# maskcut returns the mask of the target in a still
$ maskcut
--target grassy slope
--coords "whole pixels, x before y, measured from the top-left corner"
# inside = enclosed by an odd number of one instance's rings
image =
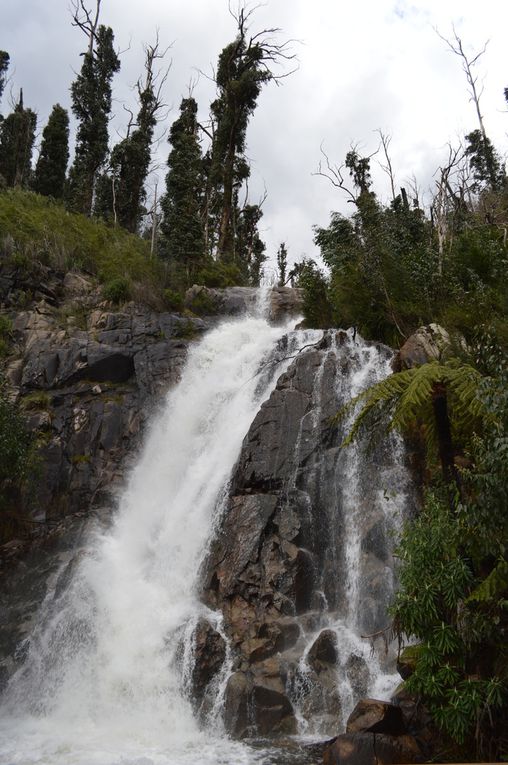
[[[161,267],[158,262],[150,259],[149,245],[146,241],[119,228],[114,228],[80,215],[67,212],[61,205],[34,193],[13,190],[0,194],[0,248],[5,254],[36,257],[49,265],[64,269],[81,269],[97,276],[102,283],[121,277],[130,281],[161,286]]]

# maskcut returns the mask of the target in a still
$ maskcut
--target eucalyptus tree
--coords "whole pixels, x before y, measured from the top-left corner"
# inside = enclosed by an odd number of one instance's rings
[[[154,133],[160,111],[164,108],[162,90],[167,78],[168,71],[158,71],[156,67],[158,61],[164,58],[167,50],[161,51],[158,36],[154,44],[145,46],[145,75],[136,84],[139,108],[136,118],[131,114],[126,137],[113,148],[109,162],[108,172],[101,175],[98,185],[95,212],[110,219],[134,233],[138,231],[143,211],[143,204],[146,198],[145,184],[150,166]]]
[[[67,164],[69,157],[69,118],[67,110],[57,103],[53,108],[46,126],[43,131],[41,147],[34,174],[33,189],[40,194],[57,199],[63,198],[65,185]]]
[[[88,48],[83,54],[83,63],[80,72],[71,87],[72,110],[79,123],[76,138],[75,160],[69,172],[68,203],[72,210],[92,215],[95,188],[98,175],[105,163],[108,153],[108,124],[110,116],[112,100],[111,82],[114,75],[120,68],[120,61],[113,44],[114,36],[111,28],[99,24],[101,0],[97,0],[94,15],[84,4],[84,0],[76,1],[74,5],[73,24],[81,29],[88,39]]]
[[[0,174],[8,187],[25,187],[29,185],[31,178],[31,164],[37,119],[36,114],[30,109],[23,106],[23,92],[21,89],[19,99],[14,109],[0,124]]]
[[[279,81],[284,75],[275,74],[274,70],[277,65],[293,58],[288,49],[288,42],[280,44],[273,40],[279,29],[265,29],[256,34],[249,35],[249,24],[253,11],[247,11],[242,7],[234,17],[237,24],[236,38],[224,48],[219,56],[215,80],[217,88],[217,97],[211,105],[213,125],[213,136],[210,167],[210,184],[215,200],[212,206],[218,208],[217,257],[222,258],[235,258],[235,209],[239,189],[251,172],[245,157],[247,126],[256,107],[258,98],[263,86],[270,81]]]

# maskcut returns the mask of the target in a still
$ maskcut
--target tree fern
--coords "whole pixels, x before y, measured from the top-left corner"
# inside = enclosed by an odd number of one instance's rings
[[[480,429],[487,413],[479,395],[479,387],[482,377],[479,372],[472,367],[453,359],[445,363],[434,361],[394,374],[362,392],[344,407],[337,415],[335,419],[341,419],[352,412],[358,411],[343,445],[347,445],[355,439],[363,428],[372,422],[372,418],[380,415],[385,417],[387,430],[395,429],[404,431],[416,423],[422,424],[427,446],[432,450],[436,447],[438,439],[434,414],[432,406],[432,399],[437,386],[444,386],[452,419],[454,430],[471,434]]]

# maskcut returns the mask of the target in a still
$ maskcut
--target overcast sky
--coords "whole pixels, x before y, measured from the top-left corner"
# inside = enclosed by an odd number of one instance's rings
[[[361,152],[372,153],[378,145],[377,128],[391,135],[392,161],[398,183],[403,185],[414,173],[423,192],[432,188],[434,172],[444,158],[445,145],[477,127],[460,62],[437,36],[435,29],[450,37],[453,23],[468,52],[477,52],[487,40],[491,40],[476,70],[483,85],[482,108],[489,135],[502,153],[508,150],[508,116],[502,90],[508,86],[508,57],[507,53],[508,3],[501,0],[366,0],[269,0],[253,14],[251,29],[281,27],[280,40],[292,38],[300,67],[278,87],[273,82],[265,87],[248,129],[248,155],[252,164],[251,201],[259,201],[265,185],[268,193],[262,225],[268,253],[272,256],[281,240],[287,243],[291,261],[314,254],[312,225],[326,225],[332,210],[351,212],[343,195],[322,178],[311,175],[319,163],[321,143],[332,160],[340,164],[353,142]],[[221,49],[235,36],[235,24],[228,12],[228,0],[103,0],[101,21],[113,27],[117,46],[122,50],[122,67],[114,82],[115,114],[112,130],[121,132],[125,117],[121,104],[132,102],[131,86],[142,72],[142,43],[152,41],[158,27],[162,45],[173,45],[167,57],[173,61],[164,93],[170,110],[166,128],[177,115],[179,103],[199,69],[210,74]],[[0,0],[0,48],[10,52],[13,93],[22,85],[26,104],[37,111],[42,129],[54,102],[70,107],[69,86],[80,65],[84,39],[80,31],[72,27],[68,0]],[[213,84],[202,75],[193,90],[204,120],[214,94]],[[373,174],[380,196],[388,198],[386,179],[373,158]],[[162,161],[168,155],[165,141],[159,149]],[[2,111],[7,112],[9,95],[5,92]]]

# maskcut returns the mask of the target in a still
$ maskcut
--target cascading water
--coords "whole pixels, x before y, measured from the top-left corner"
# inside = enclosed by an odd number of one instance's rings
[[[305,619],[301,620],[304,635],[300,658],[289,689],[302,735],[322,738],[336,734],[338,726],[343,728],[358,698],[365,695],[386,700],[401,680],[393,668],[393,655],[387,660],[389,635],[382,630],[390,625],[387,610],[395,585],[390,551],[408,502],[408,473],[404,466],[402,440],[392,433],[384,442],[372,445],[364,434],[347,447],[325,451],[317,444],[314,470],[307,465],[300,487],[307,494],[309,506],[316,503],[316,486],[326,484],[326,520],[327,538],[321,544],[324,554],[319,566],[323,572],[319,593],[322,598],[320,619],[307,628]],[[329,333],[330,341],[316,376],[311,411],[307,414],[317,425],[321,416],[323,390],[320,384],[326,362],[341,370],[335,377],[334,406],[336,411],[368,387],[391,373],[390,358],[386,350],[365,342],[351,330],[347,333]],[[329,645],[335,644],[333,672],[316,671],[309,657],[320,635],[325,635]],[[356,413],[351,411],[339,426],[339,443],[349,431]],[[300,442],[300,434],[295,446],[293,486],[297,485]]]
[[[258,311],[256,315],[221,324],[192,349],[180,385],[170,393],[151,429],[147,443],[123,495],[113,526],[105,531],[96,530],[87,555],[82,558],[66,591],[48,595],[23,668],[13,677],[5,695],[0,733],[0,762],[12,764],[79,765],[169,765],[254,762],[259,758],[244,746],[227,741],[219,729],[200,732],[181,678],[182,635],[189,641],[193,623],[206,610],[195,594],[197,574],[221,499],[244,436],[260,404],[289,362],[267,364],[277,342],[289,331],[291,326],[271,327]],[[301,333],[292,343],[306,343]]]
[[[263,317],[268,293],[263,291],[253,314],[219,325],[191,350],[180,384],[168,396],[152,426],[146,444],[124,492],[111,528],[96,527],[67,587],[58,587],[45,598],[25,663],[13,677],[4,696],[0,734],[0,762],[12,765],[189,765],[259,763],[282,763],[282,758],[228,740],[221,721],[228,682],[238,664],[225,616],[204,606],[199,597],[200,575],[210,541],[220,530],[231,475],[246,435],[260,406],[295,356],[304,363],[305,346],[321,344],[322,332],[291,331],[291,324],[273,328]],[[344,450],[338,447],[352,420],[344,422],[332,445],[322,443],[331,414],[361,390],[389,373],[389,355],[349,333],[329,333],[325,338],[310,380],[311,405],[297,426],[285,486],[272,492],[281,511],[300,512],[302,547],[299,554],[316,571],[311,592],[295,598],[295,613],[283,618],[294,619],[299,639],[287,649],[287,665],[291,667],[287,690],[301,734],[326,737],[337,733],[358,697],[366,693],[386,698],[396,683],[379,656],[370,657],[370,644],[360,636],[385,626],[387,604],[393,588],[388,537],[397,526],[407,480],[402,464],[401,446],[395,438],[373,456],[362,441]],[[195,627],[203,616],[226,646],[222,667],[211,683],[206,713],[198,724],[191,701]],[[316,673],[311,654],[323,631],[333,636],[337,654],[332,669]]]

